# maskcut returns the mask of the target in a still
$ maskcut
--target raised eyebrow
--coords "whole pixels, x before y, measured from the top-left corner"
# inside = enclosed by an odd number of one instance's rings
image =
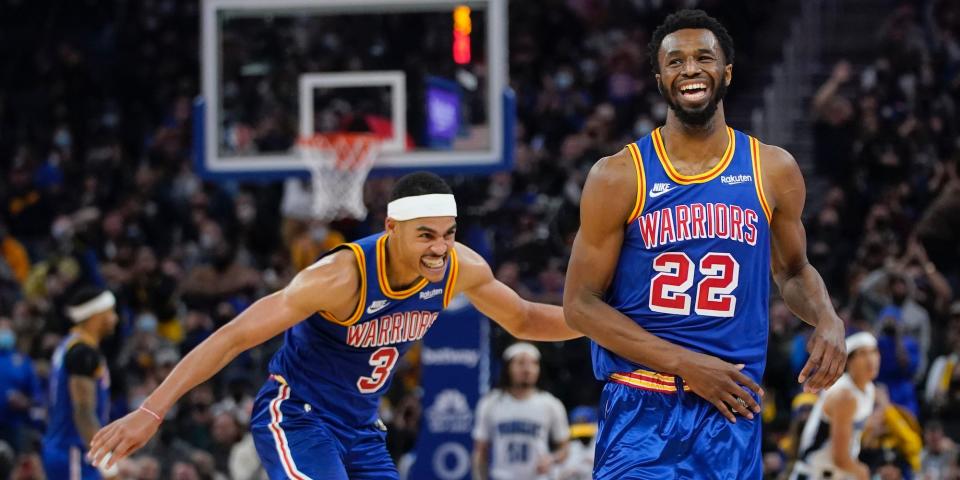
[[[417,231],[430,233],[433,234],[437,234],[437,231],[429,227],[425,226],[417,226]]]

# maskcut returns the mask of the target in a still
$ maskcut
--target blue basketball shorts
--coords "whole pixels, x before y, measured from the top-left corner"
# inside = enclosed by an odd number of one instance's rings
[[[271,479],[318,480],[391,480],[399,478],[395,465],[387,451],[385,442],[386,434],[385,427],[375,425],[359,428],[345,426],[334,418],[326,416],[296,396],[289,386],[272,377],[260,391],[255,401],[250,427],[258,454],[264,468]]]
[[[101,476],[97,468],[93,467],[86,459],[86,450],[76,446],[65,446],[44,444],[42,451],[42,462],[47,479],[82,480],[100,480]]]
[[[761,422],[759,415],[752,420],[737,416],[737,423],[731,423],[713,405],[682,386],[682,381],[672,376],[642,370],[625,374],[614,374],[602,391],[593,478],[598,480],[681,479],[762,479]]]

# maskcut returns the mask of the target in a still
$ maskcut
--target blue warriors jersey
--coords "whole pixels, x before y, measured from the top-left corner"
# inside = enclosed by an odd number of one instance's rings
[[[85,443],[80,436],[73,419],[73,407],[69,387],[69,381],[70,373],[64,363],[68,353],[77,344],[86,341],[74,333],[70,333],[58,346],[52,358],[49,392],[49,423],[43,441],[44,445],[60,447],[65,450],[69,447],[75,447],[84,448]],[[99,365],[94,373],[94,378],[97,384],[97,394],[96,413],[101,425],[107,425],[110,403],[109,399],[110,377],[105,361],[101,358]],[[89,344],[95,349],[95,345]]]
[[[759,163],[759,144],[757,140],[728,127],[729,144],[719,163],[707,172],[693,176],[682,175],[672,167],[658,129],[627,147],[634,161],[638,179],[637,203],[627,225],[619,260],[605,301],[654,335],[691,350],[711,355],[735,364],[744,362],[746,374],[759,383],[764,369],[768,330],[768,301],[770,270],[770,210],[763,195]],[[595,376],[657,391],[658,376],[593,342],[592,353]]]
[[[451,248],[447,270],[442,281],[434,284],[423,279],[403,291],[394,291],[387,282],[386,251],[388,235],[381,233],[339,247],[330,252],[347,249],[354,254],[361,273],[361,281],[358,305],[350,318],[340,320],[326,312],[318,312],[286,331],[284,344],[271,360],[270,372],[312,407],[350,426],[366,426],[376,422],[379,399],[388,390],[395,365],[409,348],[426,333],[450,300],[457,276],[458,265],[456,252]]]

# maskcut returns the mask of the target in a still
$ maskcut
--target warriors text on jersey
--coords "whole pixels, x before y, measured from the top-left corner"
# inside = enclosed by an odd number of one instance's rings
[[[379,399],[388,389],[395,365],[410,346],[424,335],[450,300],[458,271],[456,250],[450,249],[448,267],[442,282],[430,283],[425,278],[403,291],[395,291],[390,288],[386,275],[386,247],[389,237],[385,234],[377,234],[342,246],[335,250],[349,250],[355,255],[361,274],[359,302],[351,317],[341,321],[326,312],[318,312],[286,331],[284,344],[271,361],[270,372],[307,404],[349,426],[371,425],[376,421]]]
[[[686,348],[714,356],[734,364],[744,363],[747,375],[759,383],[764,368],[768,328],[767,319],[770,270],[770,210],[763,195],[758,140],[727,127],[728,147],[717,165],[705,173],[689,176],[678,173],[669,161],[659,129],[627,147],[637,170],[638,193],[636,205],[627,225],[618,264],[606,298],[607,303],[656,336]],[[592,343],[594,371],[598,379],[609,380],[651,390],[660,390],[665,378]]]

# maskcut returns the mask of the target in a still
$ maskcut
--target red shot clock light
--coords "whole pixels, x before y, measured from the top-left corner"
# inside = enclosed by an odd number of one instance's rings
[[[462,5],[455,8],[453,14],[454,25],[453,26],[453,56],[455,63],[461,65],[469,63],[471,59],[471,43],[470,36],[472,28],[472,22],[470,16],[471,10],[469,6]]]

